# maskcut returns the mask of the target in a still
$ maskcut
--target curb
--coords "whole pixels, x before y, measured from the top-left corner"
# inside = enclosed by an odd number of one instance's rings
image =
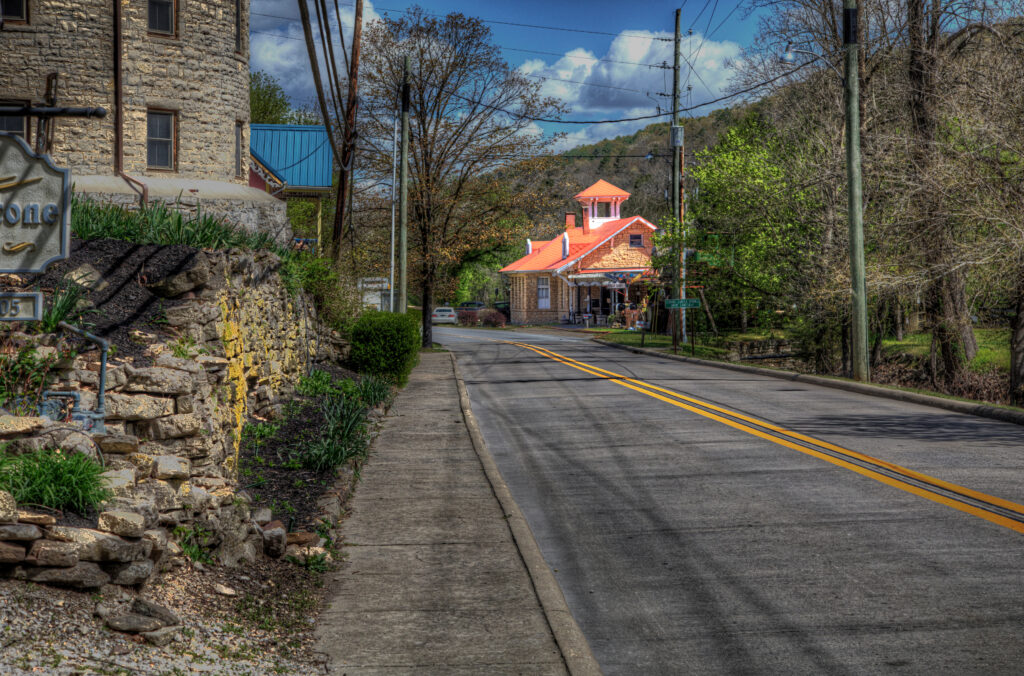
[[[614,343],[597,338],[591,338],[595,343],[635,353],[747,373],[812,384],[878,397],[933,407],[964,414],[987,418],[1018,425],[1024,425],[1024,412],[1018,412],[983,404],[977,404],[893,389],[862,383],[834,379],[782,370],[760,368],[727,362],[720,362],[662,352],[646,348],[640,348]]]
[[[470,399],[454,353],[450,353],[458,389],[461,409],[475,449],[492,489],[502,508],[511,534],[530,577],[544,614],[569,672],[573,676],[601,676],[602,672],[585,637],[570,612],[561,589],[550,568],[544,559],[528,524],[501,475],[487,447],[471,409]]]

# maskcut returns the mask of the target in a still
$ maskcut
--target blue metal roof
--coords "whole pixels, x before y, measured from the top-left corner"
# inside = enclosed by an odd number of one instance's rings
[[[332,151],[324,125],[250,124],[250,151],[256,158],[277,176],[285,181],[288,189],[329,189],[332,185],[333,163]]]

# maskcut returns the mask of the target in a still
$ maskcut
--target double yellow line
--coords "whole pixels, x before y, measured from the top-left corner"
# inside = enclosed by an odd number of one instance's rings
[[[1024,505],[1019,504],[944,481],[889,462],[777,426],[771,423],[583,362],[535,345],[512,341],[503,341],[590,374],[741,431],[814,457],[915,495],[978,517],[1020,533],[1024,533]]]

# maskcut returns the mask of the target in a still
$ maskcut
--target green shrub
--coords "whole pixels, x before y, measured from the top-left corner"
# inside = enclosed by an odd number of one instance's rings
[[[214,560],[209,548],[211,534],[201,526],[197,524],[191,527],[179,526],[175,527],[173,534],[177,539],[184,555],[194,562],[206,564],[213,564]]]
[[[301,376],[296,388],[297,393],[303,396],[316,397],[339,393],[340,390],[335,386],[334,382],[329,373],[318,369],[314,369],[307,375]]]
[[[366,374],[360,378],[358,385],[358,396],[367,408],[375,408],[380,405],[389,403],[392,395],[392,386],[391,382],[388,378],[371,374]]]
[[[34,346],[28,345],[21,348],[15,355],[0,354],[0,404],[16,415],[37,415],[36,409],[46,386],[48,375],[58,358],[53,355],[39,357]]]
[[[354,284],[342,277],[330,259],[317,257],[309,252],[289,250],[279,252],[283,262],[279,271],[284,287],[293,295],[299,291],[304,291],[312,297],[321,319],[334,329],[345,332],[360,306],[359,296],[354,290]]]
[[[0,451],[0,488],[11,493],[17,503],[25,505],[37,505],[59,510],[68,509],[84,514],[94,511],[98,505],[111,498],[111,493],[104,485],[102,475],[104,467],[81,452],[65,453],[59,450],[44,450],[15,456]]]
[[[358,371],[391,377],[400,386],[404,385],[412,369],[417,363],[420,338],[418,323],[407,315],[366,310],[352,328],[350,361]]]
[[[60,322],[65,321],[72,323],[81,321],[82,315],[97,312],[93,310],[79,310],[79,302],[85,297],[87,290],[82,286],[70,280],[65,280],[57,285],[50,301],[42,312],[41,320],[37,327],[42,333],[52,333],[58,330]]]
[[[358,398],[335,394],[324,399],[320,404],[320,412],[325,423],[322,436],[306,445],[302,453],[303,464],[310,469],[321,472],[335,468],[355,457],[362,457],[369,446],[364,423],[365,406]]]

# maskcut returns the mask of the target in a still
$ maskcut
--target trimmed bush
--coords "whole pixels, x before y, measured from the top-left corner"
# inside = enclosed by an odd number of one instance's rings
[[[409,374],[417,362],[420,339],[419,326],[416,321],[407,315],[375,311],[365,311],[352,328],[350,362],[357,371],[389,377],[401,387],[405,384]]]
[[[506,327],[506,318],[504,314],[496,310],[482,310],[480,312],[482,325],[490,327],[501,328]]]
[[[17,455],[11,455],[0,450],[0,489],[9,491],[19,505],[37,505],[59,510],[70,509],[82,515],[95,511],[98,505],[112,497],[109,491],[104,485],[102,475],[104,468],[98,463],[84,454],[76,452],[66,453],[59,450],[46,450]]]
[[[463,326],[476,326],[478,322],[478,313],[474,310],[458,310],[457,315],[459,324]]]

